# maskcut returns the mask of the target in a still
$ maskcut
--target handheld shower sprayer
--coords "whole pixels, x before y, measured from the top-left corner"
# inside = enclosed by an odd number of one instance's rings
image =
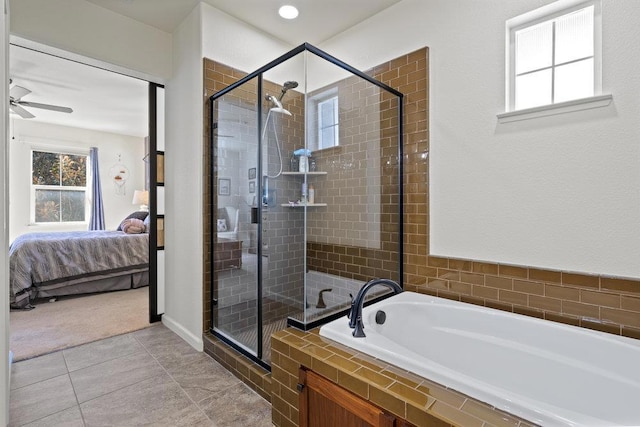
[[[276,105],[269,110],[271,112],[281,113],[286,115],[291,116],[292,114],[282,106],[282,104],[278,99],[271,95],[268,94],[264,97],[269,101]]]
[[[283,108],[282,104],[280,101],[280,100],[269,94],[268,93],[265,97],[268,101],[272,102],[277,108]]]
[[[265,140],[266,133],[271,113],[277,113],[292,116],[291,112],[284,108],[281,101],[287,91],[298,86],[298,83],[294,81],[286,81],[283,85],[280,96],[277,99],[275,96],[268,94],[265,95],[265,99],[273,104],[273,107],[269,109],[265,120],[265,124],[262,133],[262,139]],[[280,163],[279,172],[273,176],[269,175],[267,170],[266,176],[269,178],[277,178],[282,174],[283,164],[282,155],[277,133],[275,128],[274,119],[271,120],[273,126],[277,152]]]

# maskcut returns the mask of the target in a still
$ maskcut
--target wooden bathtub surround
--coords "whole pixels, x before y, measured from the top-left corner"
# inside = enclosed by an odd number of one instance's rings
[[[320,336],[316,331],[304,332],[289,328],[272,335],[272,404],[273,424],[279,427],[289,427],[301,425],[301,397],[297,387],[300,382],[300,368],[307,370],[321,377],[323,387],[339,387],[340,391],[330,388],[336,393],[349,392],[351,399],[359,400],[358,404],[366,407],[365,411],[375,414],[377,410],[396,419],[396,425],[427,427],[463,426],[467,427],[500,426],[529,427],[534,425],[455,391],[441,386],[384,362]],[[303,412],[302,419],[308,418]],[[348,403],[346,408],[353,408]]]

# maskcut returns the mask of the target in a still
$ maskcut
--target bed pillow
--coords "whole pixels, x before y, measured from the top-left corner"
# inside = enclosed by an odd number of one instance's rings
[[[223,232],[227,231],[227,226],[226,221],[223,217],[223,219],[217,219],[217,231],[219,232]]]
[[[143,221],[139,219],[134,218],[130,218],[124,220],[121,225],[122,225],[122,231],[128,234],[137,234],[144,233],[146,228]]]
[[[144,220],[143,222],[145,227],[145,232],[148,233],[150,232],[150,215],[148,215]]]
[[[149,215],[149,212],[145,211],[136,211],[127,216],[120,224],[117,229],[117,231],[123,231],[122,228],[123,223],[128,219],[135,218],[133,219],[138,219],[142,221]]]

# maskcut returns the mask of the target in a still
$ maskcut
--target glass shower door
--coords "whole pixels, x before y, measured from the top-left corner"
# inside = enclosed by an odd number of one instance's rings
[[[258,151],[257,88],[251,81],[215,100],[213,106],[213,174],[212,181],[213,213],[214,217],[211,222],[213,229],[213,321],[214,330],[251,354],[259,358],[259,299],[258,290],[259,264],[257,207],[260,202],[258,176]]]

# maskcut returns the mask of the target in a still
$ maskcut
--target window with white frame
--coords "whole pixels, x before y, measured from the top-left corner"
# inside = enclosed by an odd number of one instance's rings
[[[508,25],[509,49],[508,104],[511,111],[556,104],[573,100],[592,97],[600,93],[600,57],[598,41],[600,30],[600,10],[598,1],[579,2],[558,2],[558,4],[570,4],[571,6],[526,20],[517,19],[517,25]]]
[[[318,117],[318,127],[319,143],[318,149],[323,149],[333,147],[338,145],[339,124],[338,115],[338,96],[333,96],[333,97],[317,103]]]
[[[308,128],[312,129],[308,146],[313,151],[334,147],[339,145],[339,106],[337,89],[335,88],[310,97],[309,108],[310,112],[308,122]]]
[[[33,150],[31,165],[31,219],[33,223],[54,223],[85,222],[87,215],[87,155]]]

